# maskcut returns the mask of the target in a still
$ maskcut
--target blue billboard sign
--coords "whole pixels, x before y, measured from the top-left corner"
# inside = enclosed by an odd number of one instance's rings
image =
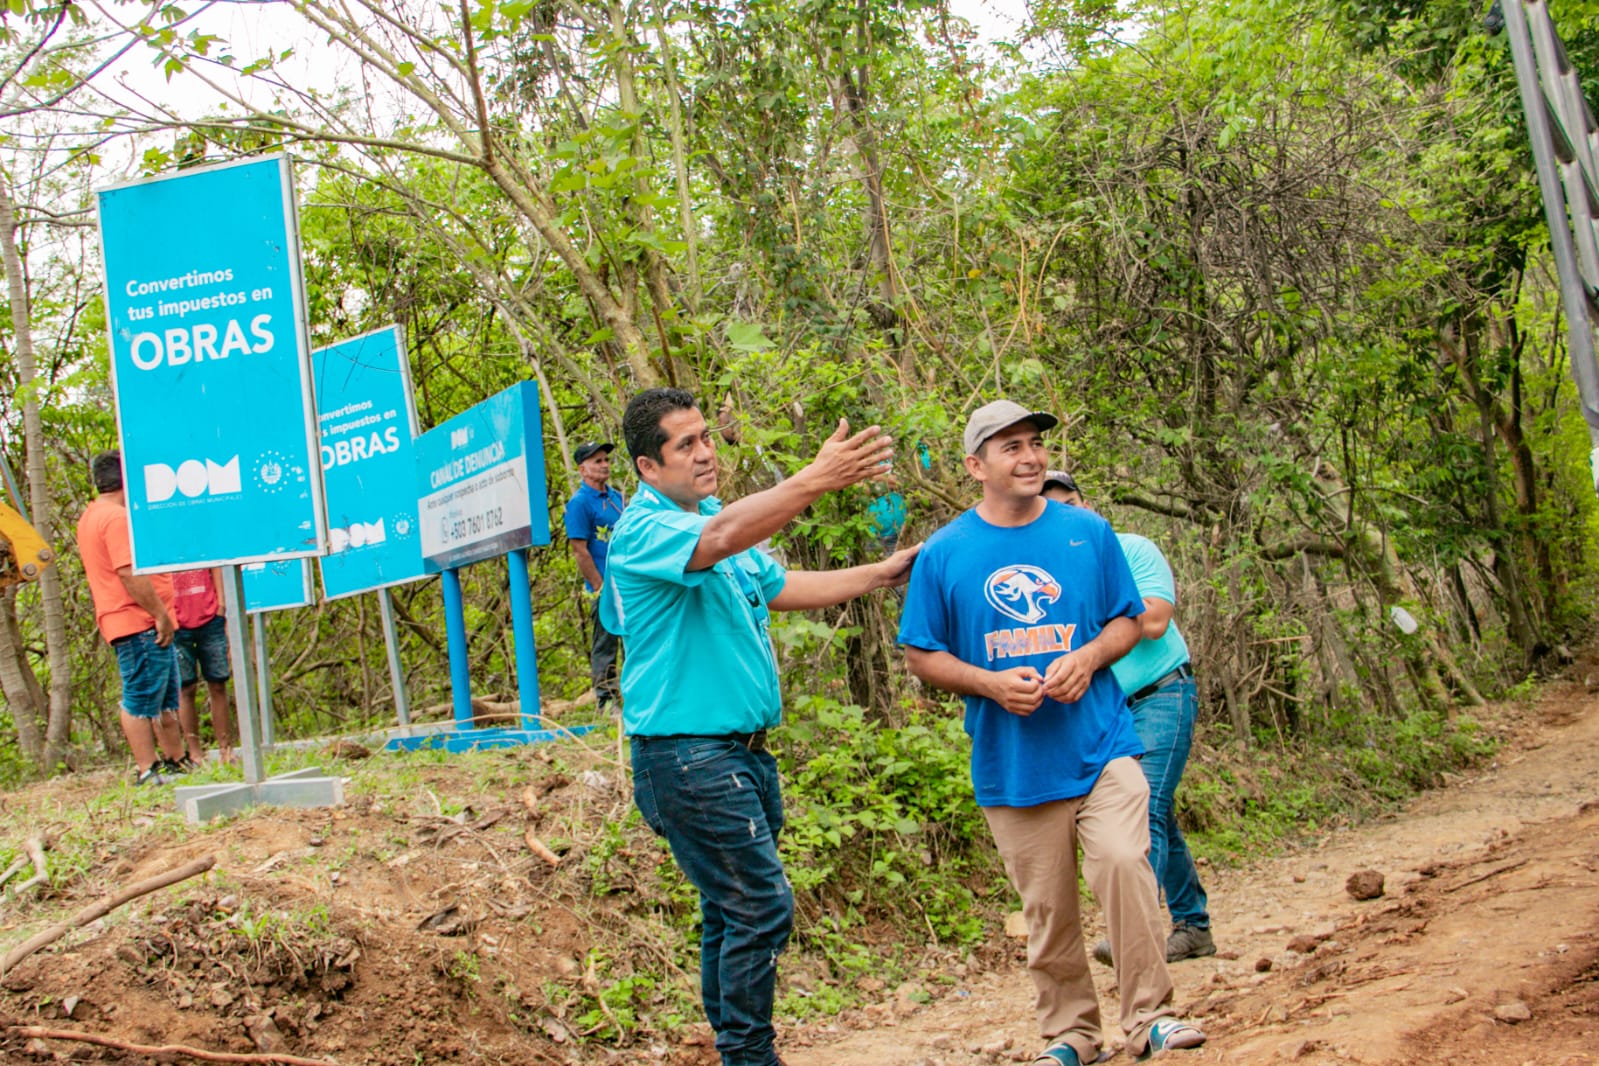
[[[308,606],[312,601],[312,593],[309,562],[304,559],[283,559],[246,564],[240,567],[244,592],[245,610],[250,613]]]
[[[112,378],[136,571],[163,571],[319,554],[326,544],[292,177],[287,159],[279,156],[206,168],[98,191],[99,219],[105,274]]]
[[[418,526],[414,444],[416,420],[403,335],[396,325],[313,352],[313,368],[320,433],[321,462],[330,528],[328,551],[321,561],[323,591],[329,599],[411,581],[424,576]]]
[[[545,476],[537,386],[522,381],[416,438],[416,464],[418,515],[423,562],[428,574],[507,554],[511,550],[549,543],[550,537],[545,491]]]

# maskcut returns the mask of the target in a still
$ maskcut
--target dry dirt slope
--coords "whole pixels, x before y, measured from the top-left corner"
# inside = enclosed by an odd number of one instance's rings
[[[698,1026],[632,1032],[618,1048],[579,1039],[607,1024],[579,994],[684,953],[656,918],[664,850],[642,827],[619,838],[609,833],[629,804],[612,748],[578,745],[363,769],[351,762],[355,800],[339,811],[266,811],[200,828],[177,826],[167,797],[76,776],[7,798],[4,833],[90,834],[97,841],[43,898],[0,907],[0,942],[9,943],[121,885],[209,853],[219,858],[212,874],[129,907],[25,961],[0,982],[0,1064],[59,1061],[144,1065],[150,1057],[28,1037],[6,1023],[43,1024],[143,1044],[180,1043],[242,1056],[276,1050],[344,1066],[464,1063],[706,1065],[713,1059]],[[1599,1064],[1599,807],[1599,703],[1583,683],[1549,685],[1534,708],[1490,719],[1514,734],[1497,766],[1421,799],[1402,815],[1243,870],[1206,873],[1224,956],[1176,966],[1181,1006],[1214,1033],[1210,1046],[1177,1061]],[[1029,1058],[1036,1045],[1024,972],[969,973],[945,955],[922,984],[938,998],[897,995],[824,1026],[782,1027],[782,1053],[791,1066],[964,1066]],[[1342,891],[1347,874],[1362,867],[1383,871],[1389,887],[1383,899],[1357,904]],[[529,853],[523,832],[532,832],[566,849],[558,868]],[[1286,950],[1293,937],[1321,938],[1309,956]],[[593,972],[601,956],[634,967]]]
[[[1206,873],[1222,956],[1174,966],[1179,1007],[1213,1034],[1205,1049],[1171,1057],[1178,1063],[1529,1063],[1568,1066],[1599,1063],[1599,702],[1581,680],[1550,685],[1535,706],[1511,721],[1516,735],[1493,767],[1420,799],[1400,816],[1320,840],[1315,845],[1238,870]],[[879,1009],[870,1023],[839,1033],[795,1034],[811,1043],[783,1051],[788,1066],[958,1066],[985,1061],[1028,1061],[1038,1046],[1028,979],[1020,968],[971,980],[930,1006]],[[1360,904],[1343,891],[1350,871],[1375,868],[1387,878],[1384,897]],[[1106,1018],[1117,1017],[1109,971],[1096,967]],[[1286,949],[1296,935],[1322,940],[1308,956]]]

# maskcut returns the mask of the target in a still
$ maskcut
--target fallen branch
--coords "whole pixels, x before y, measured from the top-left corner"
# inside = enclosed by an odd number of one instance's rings
[[[149,1056],[182,1055],[205,1061],[227,1063],[280,1064],[286,1066],[339,1066],[330,1060],[314,1059],[285,1054],[269,1053],[262,1054],[217,1052],[181,1045],[148,1046],[131,1043],[104,1036],[67,1030],[59,1030],[30,1026],[9,1026],[8,1030],[24,1037],[81,1042]]]
[[[215,855],[208,855],[175,869],[131,885],[84,908],[65,921],[52,926],[38,933],[0,958],[0,978],[28,956],[59,939],[67,933],[100,918],[131,900],[193,877],[212,868],[216,860]]]
[[[561,858],[546,845],[530,829],[525,832],[524,840],[529,849],[537,856],[553,867],[559,866]]]
[[[25,848],[34,870],[33,876],[16,886],[13,893],[18,896],[39,884],[48,884],[50,879],[45,853],[47,842],[41,836],[31,836],[25,843]]]
[[[31,863],[35,871],[35,877],[17,887],[15,891],[19,893],[39,880],[39,872],[44,869],[43,852],[49,847],[49,841],[38,835],[27,839],[24,845],[24,854],[17,857],[0,875],[0,886],[3,886]],[[48,880],[47,872],[44,879]]]
[[[1528,860],[1523,859],[1491,870],[1486,873],[1445,889],[1444,893],[1452,893],[1502,874],[1519,868],[1526,865]]]

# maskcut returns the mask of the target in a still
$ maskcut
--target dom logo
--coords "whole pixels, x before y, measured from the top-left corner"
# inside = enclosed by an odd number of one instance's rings
[[[333,528],[329,530],[329,541],[330,553],[337,553],[352,548],[356,548],[383,543],[386,539],[384,520],[380,518],[374,522],[367,523],[355,522],[344,528]]]
[[[148,502],[155,503],[163,502],[179,494],[192,499],[206,494],[214,496],[240,493],[241,485],[238,455],[221,464],[209,460],[188,459],[174,468],[165,464],[147,464],[144,468],[145,495]]]
[[[1034,623],[1045,616],[1045,605],[1059,601],[1061,594],[1061,587],[1052,576],[1040,568],[1029,565],[1015,565],[1000,568],[989,575],[985,582],[985,598],[992,607],[1011,618],[1024,623]]]

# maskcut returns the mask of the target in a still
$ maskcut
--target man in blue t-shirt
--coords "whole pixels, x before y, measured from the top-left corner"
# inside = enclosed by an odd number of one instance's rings
[[[608,545],[612,530],[626,505],[623,495],[609,484],[611,442],[590,442],[580,445],[573,455],[582,481],[564,509],[565,531],[579,569],[585,580],[585,591],[597,594],[603,587]],[[600,621],[596,594],[591,619],[592,633],[590,657],[591,676],[597,704],[602,709],[614,705],[619,695],[615,668],[619,641]]]
[[[1145,751],[1139,765],[1150,785],[1150,862],[1172,918],[1173,929],[1166,942],[1167,963],[1215,954],[1206,895],[1175,816],[1175,794],[1188,760],[1197,713],[1197,693],[1187,645],[1173,617],[1176,599],[1175,582],[1169,565],[1155,543],[1135,533],[1117,533],[1146,610],[1140,618],[1142,636],[1135,648],[1111,667],[1127,696],[1135,727]],[[1076,507],[1089,507],[1071,475],[1053,470],[1045,473],[1044,498]],[[1114,954],[1108,941],[1095,945],[1094,958],[1112,966]]]
[[[827,572],[788,571],[754,547],[782,529],[822,495],[886,473],[893,446],[876,425],[851,437],[843,420],[809,465],[775,486],[724,506],[716,498],[718,475],[715,440],[692,395],[680,389],[649,389],[635,396],[626,409],[622,430],[641,485],[612,535],[600,613],[606,627],[626,641],[628,652],[621,676],[624,729],[631,741],[635,801],[646,822],[666,840],[677,863],[701,895],[702,931],[701,969],[702,1001],[724,1066],[782,1066],[775,1052],[772,1016],[777,956],[785,946],[792,925],[793,897],[776,850],[783,814],[775,760],[766,749],[767,731],[782,720],[776,656],[768,631],[769,611],[829,607],[878,588],[903,585],[920,545],[904,549],[877,563]]]
[[[1140,639],[1138,617],[1144,609],[1124,555],[1109,525],[1091,512],[1052,504],[1039,496],[1048,459],[1041,433],[1057,425],[1057,418],[1002,399],[974,411],[965,429],[966,469],[982,485],[983,501],[929,537],[909,582],[899,636],[910,670],[924,682],[966,696],[965,728],[972,740],[971,771],[975,793],[1024,908],[1029,930],[1028,960],[1044,1047],[1034,1062],[1043,1066],[1075,1066],[1096,1061],[1103,1043],[1098,1001],[1084,948],[1079,908],[1077,847],[1081,845],[1083,874],[1104,909],[1117,964],[1121,1021],[1136,1058],[1204,1043],[1205,1033],[1175,1018],[1160,932],[1157,888],[1148,860],[1148,786],[1135,760],[1142,751],[1121,688],[1108,668]]]

